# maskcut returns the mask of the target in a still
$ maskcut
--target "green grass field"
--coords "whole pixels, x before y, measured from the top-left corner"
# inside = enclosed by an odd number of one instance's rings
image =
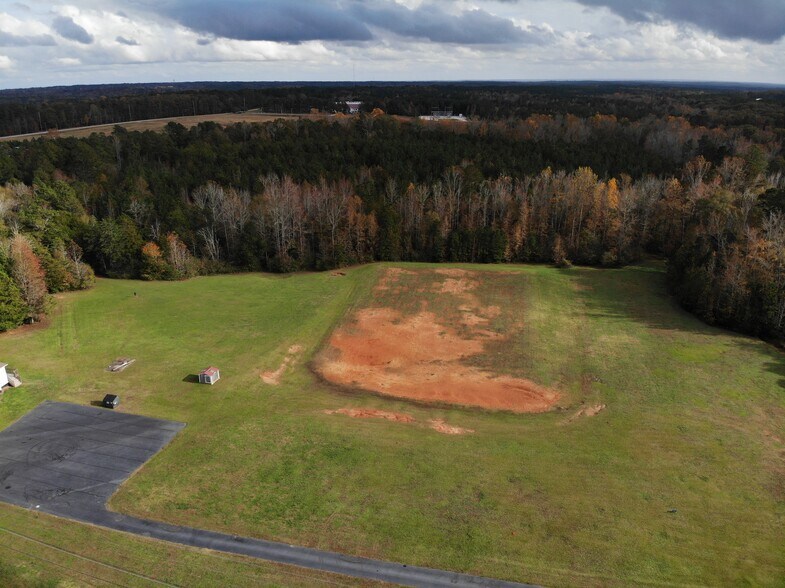
[[[123,586],[127,587],[172,586],[205,587],[225,586],[254,588],[260,586],[382,586],[387,584],[359,580],[232,555],[188,548],[106,530],[0,504],[0,584],[3,588],[42,587]]]
[[[785,355],[763,342],[708,327],[677,308],[665,293],[662,270],[649,266],[618,270],[558,269],[538,266],[460,266],[479,271],[516,273],[504,279],[523,292],[519,312],[525,328],[508,343],[521,360],[514,368],[539,383],[566,391],[570,407],[538,416],[419,405],[336,389],[320,382],[306,365],[332,330],[353,308],[369,304],[382,264],[349,269],[344,277],[328,273],[285,276],[248,275],[205,277],[175,284],[101,280],[93,291],[60,296],[49,327],[0,336],[0,359],[19,369],[26,385],[0,399],[0,426],[6,425],[46,398],[89,404],[111,391],[122,396],[121,410],[188,422],[185,430],[122,488],[109,504],[113,509],[149,518],[417,564],[555,586],[653,584],[784,585],[785,565]],[[420,422],[437,417],[477,433],[450,437],[412,424],[323,414],[324,410],[348,407],[374,408],[413,415]],[[1,506],[0,527],[29,534],[45,523],[62,529],[56,539],[82,549],[86,527]],[[106,536],[128,548],[127,566],[158,574],[156,566],[146,566],[139,539],[91,528],[93,540]],[[277,369],[294,343],[305,349],[275,387],[261,382],[259,372]],[[188,376],[211,364],[221,367],[222,380],[213,387],[190,384]],[[599,415],[566,422],[582,402],[608,405]],[[170,549],[208,569],[215,556],[186,549]],[[138,361],[119,375],[104,371],[117,356],[132,356]],[[302,584],[271,565],[264,583]],[[226,571],[244,578],[248,563]],[[0,545],[0,561],[14,557]]]

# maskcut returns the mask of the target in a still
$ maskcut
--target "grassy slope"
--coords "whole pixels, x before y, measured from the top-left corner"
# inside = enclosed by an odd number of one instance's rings
[[[785,357],[762,342],[706,327],[674,306],[664,293],[661,273],[649,267],[614,270],[484,267],[485,271],[518,270],[525,303],[520,310],[527,328],[509,343],[536,381],[568,390],[570,397],[609,405],[600,415],[563,424],[568,412],[527,416],[416,406],[382,398],[337,392],[318,382],[304,364],[351,304],[366,304],[378,265],[350,270],[347,276],[301,275],[282,278],[253,275],[203,278],[177,284],[101,281],[93,292],[64,296],[50,328],[0,338],[0,358],[19,367],[29,383],[0,401],[0,424],[8,423],[45,397],[90,402],[109,390],[121,393],[124,410],[189,422],[184,432],[116,495],[111,505],[121,511],[187,524],[422,564],[553,585],[654,583],[777,584],[785,573],[785,447],[779,439],[785,439]],[[406,412],[421,420],[442,417],[452,424],[476,429],[477,434],[452,438],[418,426],[324,415],[322,409],[359,406]],[[258,371],[276,368],[292,343],[305,344],[306,352],[277,388],[264,385]],[[222,367],[223,381],[210,388],[181,381],[208,363]],[[137,363],[121,374],[107,374],[102,367],[119,354],[137,357]]]
[[[242,557],[188,548],[102,529],[18,508],[0,504],[0,586],[7,588],[35,586],[59,587],[88,586],[117,586],[142,587],[168,585],[208,588],[218,586],[246,587],[271,586],[333,586],[337,585],[364,586],[382,586],[387,584],[369,582]]]

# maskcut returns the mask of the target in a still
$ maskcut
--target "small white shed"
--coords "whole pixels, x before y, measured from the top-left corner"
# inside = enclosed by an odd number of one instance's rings
[[[199,374],[199,383],[212,385],[220,379],[220,374],[218,368],[212,366],[202,370]]]
[[[6,369],[8,364],[0,363],[0,388],[1,388],[9,384],[9,381]]]

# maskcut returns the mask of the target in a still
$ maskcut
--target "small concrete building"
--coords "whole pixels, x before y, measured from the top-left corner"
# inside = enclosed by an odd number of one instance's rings
[[[8,365],[4,363],[0,363],[0,389],[9,384],[9,381],[6,369]]]
[[[355,114],[359,113],[362,102],[358,101],[347,101],[346,104],[348,109],[348,113],[351,114]]]
[[[220,379],[220,374],[218,368],[212,366],[202,370],[199,374],[199,383],[212,385]]]

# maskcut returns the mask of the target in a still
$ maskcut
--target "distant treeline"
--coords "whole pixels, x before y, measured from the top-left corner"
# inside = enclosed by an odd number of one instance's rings
[[[116,130],[112,136],[10,143],[0,146],[0,235],[0,278],[10,294],[0,295],[0,329],[45,311],[44,293],[89,286],[92,276],[85,262],[103,276],[178,279],[198,274],[240,269],[282,271],[321,269],[374,260],[574,263],[613,266],[629,263],[651,253],[669,259],[669,283],[681,302],[707,321],[782,340],[785,335],[785,168],[776,131],[758,130],[752,141],[744,129],[705,128],[674,117],[622,121],[613,116],[535,116],[515,121],[455,123],[401,123],[390,117],[363,117],[332,122],[278,121],[262,125],[240,124],[225,128],[207,122],[189,130],[172,123],[162,133]]]
[[[131,120],[224,113],[259,108],[268,112],[302,113],[314,108],[327,112],[343,109],[346,99],[361,100],[367,113],[378,107],[389,114],[409,116],[429,114],[432,108],[451,108],[455,113],[485,120],[520,119],[537,114],[588,117],[596,114],[611,115],[632,121],[675,115],[683,117],[693,125],[713,127],[747,127],[746,132],[751,135],[758,129],[775,130],[785,137],[785,90],[712,86],[673,86],[653,84],[594,83],[572,84],[456,83],[424,84],[339,84],[190,83],[186,84],[135,84],[0,91],[0,135],[12,135],[53,129],[124,122]]]

